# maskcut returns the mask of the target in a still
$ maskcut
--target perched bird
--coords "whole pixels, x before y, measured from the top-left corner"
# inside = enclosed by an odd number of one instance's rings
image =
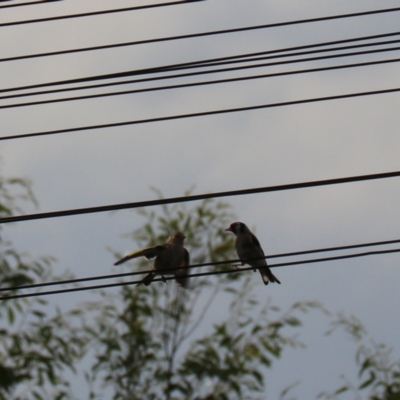
[[[274,282],[281,283],[272,273],[268,267],[263,250],[257,238],[243,222],[233,222],[226,230],[235,234],[235,246],[238,257],[242,261],[242,265],[247,264],[254,267],[254,271],[258,269],[262,277],[264,284],[266,285],[270,282]]]
[[[165,282],[164,274],[161,272],[165,271],[165,275],[175,275],[178,284],[185,288],[188,286],[188,269],[186,268],[190,262],[190,257],[188,251],[183,247],[185,236],[182,232],[174,232],[169,237],[166,243],[131,253],[119,260],[113,265],[119,265],[130,259],[143,256],[148,259],[155,258],[153,266],[153,271],[146,275],[139,284],[149,285],[157,274],[160,274]],[[180,269],[169,271],[167,269],[184,267]]]

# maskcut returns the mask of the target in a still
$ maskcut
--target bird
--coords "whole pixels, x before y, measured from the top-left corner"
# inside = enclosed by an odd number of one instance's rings
[[[247,264],[254,267],[254,271],[258,269],[265,285],[271,282],[281,283],[271,272],[267,265],[264,252],[257,238],[243,222],[233,222],[225,231],[231,232],[236,236],[235,241],[235,246],[237,254],[242,263],[241,265]]]
[[[148,259],[155,258],[153,265],[152,272],[146,275],[138,285],[143,284],[147,287],[149,285],[157,274],[160,274],[164,282],[166,282],[163,272],[165,270],[166,274],[170,275],[174,275],[179,285],[184,288],[188,288],[188,269],[186,268],[190,263],[190,255],[186,248],[184,248],[184,239],[187,237],[181,232],[178,231],[171,234],[168,239],[164,244],[136,251],[131,253],[114,263],[114,265],[119,265],[131,259],[143,256]],[[167,271],[170,269],[178,268],[181,267],[183,268]]]

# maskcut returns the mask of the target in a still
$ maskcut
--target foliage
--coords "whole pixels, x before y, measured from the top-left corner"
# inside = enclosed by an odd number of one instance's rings
[[[46,303],[42,300],[13,299],[0,301],[0,400],[19,399],[61,399],[70,396],[67,381],[61,376],[66,367],[73,370],[75,361],[79,358],[84,344],[70,324],[58,311],[51,318],[47,314]],[[13,247],[11,242],[4,239],[5,227],[0,227],[2,234],[0,238],[0,282],[1,296],[18,293],[16,286],[52,280],[51,264],[54,260],[50,257],[41,257],[34,260],[26,254],[22,254]],[[0,176],[0,217],[12,216],[23,211],[20,203],[36,204],[31,190],[29,181],[22,179],[6,179]]]
[[[263,398],[265,369],[271,366],[273,360],[280,357],[285,346],[301,346],[297,338],[286,333],[287,328],[297,329],[302,325],[298,315],[317,305],[313,303],[298,303],[285,313],[267,303],[260,304],[253,295],[252,272],[225,274],[191,278],[189,290],[182,289],[173,282],[154,282],[149,286],[123,286],[118,294],[100,292],[101,298],[97,301],[85,305],[92,313],[86,325],[86,331],[92,338],[91,346],[97,361],[86,376],[92,388],[91,399],[110,398],[99,385],[113,392],[113,399],[150,399],[191,399],[195,400],[218,399],[250,399]],[[229,204],[212,200],[206,200],[190,208],[182,205],[163,206],[160,212],[141,210],[140,214],[146,219],[144,225],[129,235],[140,249],[164,242],[172,231],[181,230],[187,237],[185,244],[191,254],[192,264],[213,261],[235,259],[232,238],[223,230],[235,219]],[[135,260],[136,264],[149,268],[149,261]],[[232,267],[218,265],[207,270],[223,269]]]
[[[145,400],[210,400],[263,399],[266,371],[281,356],[285,348],[302,346],[296,335],[302,325],[300,314],[322,306],[314,302],[296,302],[289,310],[283,311],[264,300],[260,302],[254,294],[252,272],[238,272],[191,278],[189,289],[183,289],[171,281],[166,284],[155,282],[148,287],[124,285],[117,291],[97,292],[98,300],[64,314],[58,310],[52,311],[44,300],[37,298],[0,300],[0,400],[63,399],[76,398],[65,375],[66,370],[74,372],[79,360],[86,355],[94,361],[85,376],[90,386],[90,399]],[[142,227],[129,234],[138,247],[147,247],[164,242],[172,231],[181,230],[187,237],[185,246],[190,250],[192,264],[235,259],[232,238],[223,231],[235,218],[230,205],[212,200],[206,200],[189,208],[184,204],[164,206],[157,211],[139,210],[145,222]],[[358,344],[356,354],[360,383],[358,387],[348,382],[332,393],[320,393],[319,398],[332,399],[352,392],[357,400],[367,393],[369,400],[400,400],[400,363],[391,361],[391,349],[372,340],[364,326],[356,318],[339,315],[329,333],[342,327]],[[54,260],[50,257],[33,258],[15,249],[10,241],[4,239],[5,227],[0,228],[0,296],[21,292],[17,286],[54,280],[51,267]],[[0,177],[0,218],[22,213],[22,204],[36,204],[28,181],[23,179],[7,179]],[[149,260],[135,260],[130,264],[149,269]],[[207,271],[232,269],[232,265],[207,266]],[[282,390],[281,398],[285,398],[292,387]]]
[[[348,317],[343,314],[339,314],[336,320],[332,322],[332,328],[327,332],[329,334],[338,329],[344,329],[357,344],[357,348],[355,357],[359,372],[358,376],[361,382],[357,385],[347,382],[342,386],[332,393],[321,393],[319,397],[323,397],[328,399],[337,398],[342,394],[350,392],[354,393],[356,399],[365,399],[365,392],[368,391],[368,400],[400,400],[400,361],[395,362],[391,360],[391,355],[392,349],[382,343],[376,343],[360,320],[353,316]]]

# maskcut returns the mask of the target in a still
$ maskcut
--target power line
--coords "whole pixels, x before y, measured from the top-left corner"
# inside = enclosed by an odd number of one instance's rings
[[[160,73],[195,68],[202,68],[219,66],[233,64],[254,62],[255,61],[261,61],[279,58],[284,58],[328,52],[375,46],[379,46],[398,43],[400,42],[400,40],[394,40],[381,42],[361,44],[331,48],[312,50],[294,53],[271,55],[265,56],[272,51],[261,52],[249,54],[230,56],[204,60],[195,61],[158,67],[149,68],[133,72],[134,75],[154,73]],[[310,61],[340,57],[344,57],[358,55],[363,55],[380,52],[399,50],[399,47],[378,49],[359,52],[336,54],[330,54],[322,57],[299,60],[279,61],[278,63],[270,65],[279,65],[287,63],[293,63],[305,61]]]
[[[191,35],[190,37],[198,37],[246,31],[269,28],[270,28],[309,23],[348,18],[367,16],[395,12],[400,11],[400,7],[394,8],[372,10],[354,13],[336,15],[299,20],[274,23],[263,25],[239,28],[222,30]],[[132,11],[160,7],[160,5],[146,5],[148,6],[129,7],[127,8],[97,11],[78,14],[74,14],[52,17],[1,23],[0,27],[14,26],[19,25],[52,21],[86,17]],[[166,6],[197,2],[200,0],[186,0],[182,1],[169,3],[163,3],[162,6]],[[190,35],[182,35],[181,38],[186,38]]]
[[[0,292],[5,292],[26,289],[33,289],[41,287],[70,284],[74,284],[91,281],[99,280],[120,278],[137,275],[141,275],[153,272],[153,269],[144,270],[133,272],[114,274],[95,276],[65,280],[32,284],[22,285],[4,288],[0,288]],[[280,258],[311,254],[346,250],[360,248],[380,246],[396,244],[400,243],[400,239],[391,240],[365,243],[350,245],[330,247],[301,251],[283,253],[268,255],[267,256],[243,260],[244,262],[253,260],[266,259]],[[191,269],[212,266],[231,264],[242,261],[238,259],[230,260],[197,264],[191,265],[185,268]],[[170,272],[181,269],[183,267],[178,267],[176,268],[170,268],[165,270],[166,271]]]
[[[85,208],[65,210],[8,217],[0,218],[0,224],[33,220],[95,213],[139,208],[178,203],[183,203],[208,199],[246,195],[281,191],[324,186],[357,182],[385,179],[388,178],[400,177],[400,170],[391,172],[372,174],[321,180],[296,183],[254,188],[195,195],[177,197],[144,201]]]
[[[143,93],[157,91],[197,87],[216,84],[239,82],[240,81],[252,80],[283,76],[295,75],[308,73],[323,72],[349,68],[362,67],[387,64],[392,63],[399,62],[400,58],[395,59],[391,59],[358,63],[308,69],[281,72],[232,78],[223,79],[172,85],[138,89],[115,92],[111,92],[96,94],[54,99],[11,104],[0,105],[0,109],[5,109],[49,104],[73,101],[85,100],[123,95]],[[17,95],[19,98],[25,95]],[[32,96],[33,93],[27,94]]]
[[[45,57],[62,55],[85,52],[109,49],[131,46],[161,42],[193,37],[193,35],[185,35],[183,36],[175,36],[164,38],[160,38],[129,42],[106,45],[96,46],[74,49],[32,54],[2,58],[0,58],[0,62],[4,62],[17,61],[27,59]],[[364,40],[371,40],[388,37],[396,36],[400,34],[400,32],[392,32],[388,33],[380,34],[353,38],[333,41],[323,43],[292,47],[274,51],[280,51],[299,50],[312,47],[332,45],[348,43]]]
[[[240,55],[175,64],[107,74],[44,83],[24,86],[0,89],[0,93],[46,87],[51,86],[77,84],[99,80],[124,78],[132,76],[165,73],[193,68],[199,68],[214,67],[227,64],[260,61],[277,58],[292,57],[302,55],[306,55],[324,52],[329,52],[346,49],[369,46],[373,46],[398,43],[400,40],[377,43],[362,44],[337,48],[322,49],[303,52],[273,55],[256,58],[250,58],[255,54],[263,54],[257,53]],[[375,49],[349,53],[333,54],[328,55],[268,63],[245,66],[224,68],[215,70],[196,72],[190,73],[183,75],[169,75],[159,78],[147,78],[136,82],[141,82],[153,80],[168,79],[179,77],[183,77],[234,71],[240,70],[290,64],[304,62],[317,61],[336,58],[365,55],[399,50],[400,46],[391,48]],[[5,99],[15,97],[21,97],[22,95],[1,96],[0,99]],[[274,50],[263,52],[265,54],[280,52],[283,50]],[[65,89],[56,90],[51,93],[65,91]],[[83,88],[78,86],[77,91]],[[22,94],[27,96],[33,94]],[[238,58],[244,58],[243,60]]]
[[[0,141],[26,138],[68,133],[91,130],[110,128],[158,122],[168,121],[208,116],[247,111],[259,110],[263,109],[287,106],[335,100],[352,98],[385,94],[400,92],[400,88],[392,88],[390,89],[386,89],[373,91],[353,93],[338,95],[321,97],[274,103],[259,105],[217,110],[174,115],[137,120],[112,123],[84,126],[46,131],[4,136],[0,137]]]
[[[9,22],[4,23],[0,23],[0,27],[5,27],[21,25],[37,23],[64,20],[78,18],[95,16],[108,14],[142,10],[170,6],[182,5],[182,4],[199,2],[204,0],[182,0],[180,1],[170,2],[130,7],[118,9],[104,10],[83,13],[77,14],[73,14],[58,16],[26,20]],[[384,12],[381,9],[380,12]]]
[[[0,297],[0,300],[8,300],[21,298],[36,297],[48,295],[90,290],[101,289],[125,286],[141,283],[141,280],[133,280],[135,281],[122,282],[92,286],[78,287],[66,289],[43,292],[22,294],[12,295]],[[297,265],[333,261],[368,256],[396,253],[400,252],[400,249],[392,249],[388,250],[372,251],[361,253],[330,257],[288,262],[270,265],[268,266],[271,268]],[[253,270],[253,267],[244,267],[244,268],[207,272],[192,274],[188,274],[187,277],[190,278],[215,275],[241,272]],[[171,277],[157,278],[153,279],[153,282],[172,280],[177,279],[173,276]]]
[[[49,3],[61,1],[62,0],[42,0],[38,1],[29,2],[21,3],[16,3],[5,5],[0,6],[0,9],[12,8],[17,7],[27,6],[34,5],[40,5],[45,3]],[[4,1],[6,0],[1,0]]]
[[[257,68],[304,62],[323,60],[333,58],[344,57],[398,50],[400,47],[392,48],[378,49],[352,53],[336,54],[319,57],[315,57],[303,59],[298,59],[287,61],[283,61],[230,68],[208,71],[203,71],[199,73],[192,73],[184,74],[185,77],[204,74],[225,72],[253,68]],[[84,78],[77,80],[73,80],[53,82],[16,88],[0,89],[0,93],[4,92],[41,87],[46,86],[51,86],[59,84],[76,83],[100,79],[111,79],[140,74],[145,70],[137,70],[113,74]],[[112,93],[100,94],[74,97],[70,98],[46,100],[38,102],[19,103],[15,104],[0,106],[0,109],[53,103],[67,101],[109,96],[116,95]],[[344,66],[327,67],[319,69],[309,70],[297,72],[279,72],[274,74],[262,75],[264,77],[269,77],[324,70],[346,68],[353,66],[365,66],[388,62],[385,60],[381,61],[375,61]],[[0,96],[0,100],[43,94],[55,93],[69,91],[63,88],[55,90]],[[166,87],[160,89],[171,88],[177,88],[204,85],[214,83],[230,82],[253,78],[245,77],[247,78],[232,78],[227,80],[223,80],[200,83],[191,83]],[[158,88],[152,88],[119,92],[117,94],[139,93],[148,91],[161,90]],[[268,59],[309,54],[313,52],[288,54],[283,56],[276,55],[266,57]],[[96,85],[92,86],[74,88],[74,90],[80,90],[99,87]],[[240,60],[232,61],[237,63],[258,61],[261,60],[247,59],[244,61]],[[161,72],[161,66],[156,69],[152,68],[150,72]],[[247,57],[248,55],[226,57],[223,59],[242,57]],[[335,51],[339,48],[319,50],[317,51]],[[178,76],[165,76],[163,79],[169,79],[177,77]],[[214,66],[218,64],[211,64],[203,66]],[[202,63],[208,61],[199,61],[195,63]],[[127,81],[130,83],[134,83],[138,81]],[[189,64],[175,64],[180,66]],[[372,44],[375,45],[381,45],[382,43]],[[169,73],[169,70],[164,71]],[[179,78],[183,75],[178,75]],[[270,53],[271,51],[265,52]]]
[[[253,68],[257,68],[272,65],[270,64],[260,64],[253,66],[248,66],[210,71],[203,71],[199,72],[170,75],[163,77],[155,77],[116,82],[101,84],[82,86],[52,90],[0,96],[0,100],[40,95],[51,94],[81,90],[93,89],[105,87],[138,83],[168,79],[187,77],[220,72],[236,71],[239,70]],[[398,59],[390,59],[388,60],[371,61],[369,62],[352,64],[348,64],[341,66],[326,67],[296,71],[289,71],[270,74],[255,75],[254,79],[263,78],[309,72],[314,72],[351,67],[365,66],[379,64],[389,63],[398,61]],[[205,84],[232,82],[239,80],[253,79],[253,76],[248,77],[225,79],[205,82]],[[166,89],[194,86],[204,84],[201,82],[199,83],[190,83],[186,85],[177,85],[165,86]],[[163,90],[165,87],[156,87],[158,88],[139,89],[136,91],[128,91],[125,93],[138,93],[142,91]],[[23,88],[8,88],[4,91],[19,90]],[[0,94],[2,91],[0,88]]]

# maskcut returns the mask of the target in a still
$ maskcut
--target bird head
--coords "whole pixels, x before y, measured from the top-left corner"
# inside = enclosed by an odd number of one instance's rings
[[[237,236],[239,234],[246,232],[248,229],[246,225],[244,223],[240,222],[234,222],[226,229],[225,230],[225,231],[229,231],[233,233]]]
[[[172,241],[175,242],[179,243],[183,243],[183,242],[186,237],[182,232],[178,231],[173,233],[169,236],[168,242]]]

